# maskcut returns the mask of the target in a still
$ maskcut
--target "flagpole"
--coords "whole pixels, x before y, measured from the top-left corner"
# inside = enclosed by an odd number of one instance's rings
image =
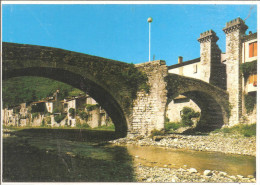
[[[153,21],[151,17],[149,17],[147,21],[148,21],[149,25],[149,61],[151,61],[150,57],[151,55],[151,22]]]

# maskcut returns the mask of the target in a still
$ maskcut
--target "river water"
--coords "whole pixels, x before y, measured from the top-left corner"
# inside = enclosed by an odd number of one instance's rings
[[[44,182],[53,181],[57,182],[61,181],[76,182],[109,182],[113,181],[120,182],[132,182],[136,181],[134,169],[135,165],[140,164],[146,166],[153,166],[175,168],[196,168],[200,173],[207,169],[227,172],[230,175],[241,175],[245,176],[254,174],[256,170],[256,162],[255,157],[218,153],[220,152],[207,152],[177,149],[169,149],[151,146],[140,146],[132,145],[118,146],[107,144],[101,141],[113,139],[113,133],[100,131],[96,132],[72,130],[63,131],[59,130],[54,131],[50,130],[33,129],[16,132],[14,135],[5,134],[3,138],[3,181],[8,182]],[[97,134],[99,139],[93,139]]]

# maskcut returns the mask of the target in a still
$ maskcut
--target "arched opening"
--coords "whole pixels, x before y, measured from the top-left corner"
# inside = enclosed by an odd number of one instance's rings
[[[168,97],[168,106],[171,105],[171,107],[173,113],[175,109],[176,110],[176,114],[180,114],[181,108],[185,106],[193,108],[195,111],[199,111],[200,113],[200,117],[195,124],[196,126],[193,130],[199,131],[208,132],[222,127],[224,123],[224,117],[222,108],[216,100],[210,95],[204,92],[197,90],[198,91],[193,91],[182,92],[179,94],[177,93],[176,92],[174,96]],[[171,104],[174,99],[176,100],[176,97],[180,97],[178,96],[181,95],[190,101],[188,101],[178,102],[179,105],[175,104]]]
[[[115,134],[119,137],[125,137],[127,132],[127,123],[125,115],[123,110],[113,95],[106,90],[102,85],[96,83],[92,80],[85,78],[78,74],[76,74],[67,70],[58,68],[40,67],[32,67],[28,68],[18,69],[8,71],[4,71],[3,80],[5,80],[13,77],[24,76],[35,76],[48,78],[59,81],[63,82],[81,90],[89,95],[107,112],[109,116],[112,120],[115,126]]]

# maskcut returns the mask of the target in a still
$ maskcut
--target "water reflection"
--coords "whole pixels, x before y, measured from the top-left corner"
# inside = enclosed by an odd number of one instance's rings
[[[112,148],[103,146],[98,146],[95,142],[78,141],[70,137],[66,140],[64,135],[57,137],[57,135],[60,135],[58,130],[55,134],[51,136],[45,131],[40,134],[31,133],[27,131],[24,132],[20,131],[17,137],[9,137],[3,139],[3,182],[48,182],[52,181],[57,182],[134,182],[135,181],[134,171],[132,165],[132,158],[128,153],[126,148],[122,147],[116,147]],[[73,136],[67,132],[65,135]],[[75,132],[73,135],[76,137]]]
[[[255,157],[249,156],[243,156],[237,155],[225,154],[218,152],[205,152],[188,150],[174,149],[168,149],[157,147],[141,146],[143,147],[132,145],[127,145],[127,149],[130,155],[135,156],[135,162],[140,163],[146,166],[153,166],[164,167],[166,166],[172,168],[179,168],[183,167],[190,168],[196,168],[199,172],[203,172],[205,170],[215,170],[222,171],[226,172],[231,175],[242,175],[246,176],[249,175],[253,175],[256,169],[256,162]]]

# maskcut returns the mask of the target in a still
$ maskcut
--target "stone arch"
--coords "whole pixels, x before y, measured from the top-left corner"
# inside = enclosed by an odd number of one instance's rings
[[[228,124],[229,111],[228,94],[223,90],[219,88],[207,83],[200,80],[181,76],[174,74],[168,74],[167,78],[167,88],[168,92],[167,96],[168,100],[167,99],[168,104],[172,100],[179,95],[183,95],[189,98],[195,102],[199,106],[201,110],[201,117],[199,122],[197,125],[197,129],[208,130],[213,130],[217,128],[221,128],[223,125]]]
[[[137,90],[133,85],[138,85],[137,81],[129,83],[129,76],[125,75],[131,69],[132,65],[122,62],[95,56],[50,47],[2,42],[2,63],[3,79],[10,78],[16,76],[23,76],[27,75],[38,76],[43,76],[71,84],[71,85],[87,92],[96,99],[99,104],[106,110],[116,125],[116,133],[121,135],[122,137],[126,135],[127,130],[131,130],[132,124],[132,103]]]
[[[5,71],[3,76],[3,80],[14,77],[23,76],[35,76],[48,78],[59,81],[63,82],[81,90],[88,93],[92,97],[103,107],[111,118],[115,126],[115,132],[118,137],[122,137],[126,136],[127,130],[127,121],[123,110],[112,95],[105,89],[91,80],[83,77],[81,75],[73,73],[69,71],[62,69],[46,67],[28,67],[30,68],[17,69]]]

